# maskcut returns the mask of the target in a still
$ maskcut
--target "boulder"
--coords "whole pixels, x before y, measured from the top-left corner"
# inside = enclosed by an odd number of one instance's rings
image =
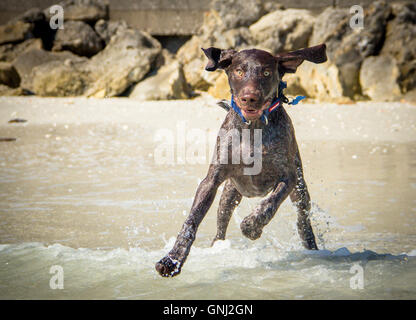
[[[207,60],[201,48],[202,47],[206,48],[212,46],[220,48],[234,48],[238,50],[244,49],[250,47],[253,42],[252,36],[247,27],[241,27],[227,30],[224,22],[217,11],[211,10],[205,15],[203,24],[197,34],[189,40],[178,50],[177,55],[178,60],[184,65],[184,72],[187,83],[195,90],[207,91],[215,82],[220,75],[222,71],[210,72],[205,71]]]
[[[17,44],[8,44],[0,45],[0,61],[9,62],[11,62],[19,56],[19,55],[28,50],[35,49],[42,49],[42,40],[40,39],[35,39],[33,38]]]
[[[62,51],[67,50],[81,56],[85,56],[90,57],[102,50],[103,46],[101,38],[95,33],[94,29],[87,24],[81,21],[66,21],[64,29],[58,29],[56,33],[55,39],[53,44],[52,51]]]
[[[0,85],[0,96],[17,96],[28,95],[28,92],[20,87],[14,88],[1,84]]]
[[[31,8],[22,14],[13,19],[12,21],[19,21],[32,24],[33,28],[32,33],[35,38],[41,38],[43,43],[43,47],[48,50],[51,48],[53,39],[55,34],[55,30],[51,29],[49,25],[49,21],[46,18],[44,13],[41,9],[37,8]]]
[[[399,83],[403,91],[406,92],[415,88],[416,88],[416,3],[396,3],[392,5],[392,13],[393,19],[389,21],[387,25],[385,39],[381,54],[386,55],[391,55],[396,59],[400,73],[399,78]]]
[[[177,60],[174,54],[169,51],[165,48],[163,48],[154,61],[152,67],[152,69],[157,71],[158,70],[163,66],[167,64],[175,63]],[[156,73],[155,71],[152,73]]]
[[[373,100],[376,101],[391,101],[398,100],[402,94],[398,83],[399,71],[398,67],[394,58],[387,55],[380,55],[378,56],[372,56],[368,57],[363,61],[360,72],[360,82],[363,93]]]
[[[32,91],[39,96],[54,96],[58,97],[75,96],[79,96],[84,93],[88,85],[89,80],[86,74],[79,70],[70,59],[63,62],[61,61],[52,61],[41,65],[34,68],[31,73],[32,83]]]
[[[96,32],[101,38],[104,42],[106,44],[108,44],[112,36],[113,36],[119,32],[121,32],[125,31],[128,27],[127,23],[123,20],[119,21],[107,21],[103,19],[101,19],[96,22],[94,28]]]
[[[309,40],[309,46],[314,46],[323,43],[329,42],[329,39],[333,37],[334,30],[337,30],[344,26],[346,21],[350,19],[351,15],[348,9],[340,8],[328,7],[318,15],[314,21],[313,31]]]
[[[243,1],[235,0],[213,0],[211,3],[211,8],[217,12],[224,23],[224,24],[227,29],[231,29],[241,27],[246,27],[250,25],[259,19],[265,12],[263,5],[261,0],[247,0]]]
[[[412,89],[414,90],[409,91],[403,96],[403,100],[406,102],[411,103],[416,105],[416,89]]]
[[[21,79],[21,86],[26,89],[32,90],[32,83],[34,79],[31,72],[36,67],[43,64],[53,61],[58,61],[62,62],[68,59],[78,62],[84,62],[88,59],[81,57],[79,57],[67,51],[61,52],[51,52],[40,49],[31,49],[26,51],[20,55],[13,61],[13,65],[16,69]]]
[[[283,10],[285,9],[284,5],[274,1],[275,0],[263,0],[262,3],[264,11],[264,15],[271,12],[278,10]]]
[[[5,25],[0,25],[0,44],[13,43],[21,42],[29,38],[33,37],[32,30],[33,32],[33,24],[20,21],[14,21],[16,22],[11,22]]]
[[[202,58],[198,58],[200,59],[195,59],[184,65],[184,72],[186,80],[193,89],[196,90],[206,91],[214,84],[216,80],[220,75],[222,71],[218,70],[219,71],[209,72],[205,71],[205,67],[207,62]]]
[[[295,73],[296,74],[285,74],[284,78],[283,80],[287,83],[287,87],[284,91],[284,93],[287,97],[292,96],[296,96],[300,95],[308,97],[307,98],[311,97],[311,94],[308,94],[303,87],[301,83],[299,75]]]
[[[36,24],[40,22],[44,22],[45,20],[45,15],[41,9],[37,8],[32,8],[14,18],[12,21],[21,21],[27,23],[32,23]]]
[[[265,50],[275,54],[285,51],[289,51],[307,47],[309,39],[312,33],[313,25],[315,19],[308,10],[292,9],[286,10],[278,10],[270,13],[264,16],[258,21],[249,27],[249,29],[253,36],[257,48]]]
[[[175,61],[161,67],[158,72],[135,85],[129,97],[141,100],[159,100],[182,99],[190,98],[191,93],[189,87],[185,79],[181,63]]]
[[[161,44],[147,33],[132,29],[128,29],[123,32],[112,37],[106,48],[94,56],[84,65],[84,70],[89,73],[92,81],[91,85],[85,94],[88,96],[101,97],[110,97],[122,94],[127,88],[143,79],[150,70],[154,61],[161,51]]]
[[[204,70],[207,63],[207,59],[200,47],[205,47],[215,46],[221,48],[235,48],[239,50],[249,46],[250,40],[250,35],[247,28],[230,29],[223,33],[219,39],[212,39],[204,42],[204,36],[194,36],[180,48],[177,54],[178,59],[184,66],[184,70],[185,78],[193,89],[207,91],[210,86],[214,85],[215,81],[220,75],[222,71],[208,72]]]
[[[314,26],[314,31],[311,38],[314,43],[323,42],[327,43],[327,52],[330,62],[334,63],[339,70],[339,79],[342,85],[343,95],[351,98],[355,98],[361,94],[361,90],[359,82],[359,72],[362,61],[367,57],[371,55],[377,55],[381,48],[384,37],[384,30],[391,12],[390,6],[382,1],[377,1],[372,3],[364,12],[364,19],[365,27],[361,29],[351,28],[350,23],[351,15],[346,15],[342,11],[334,9],[328,9],[315,19],[322,22]],[[329,24],[335,26],[331,33],[328,32],[328,25],[321,23],[326,19],[332,22]],[[338,16],[341,20],[337,25],[336,21]]]
[[[20,83],[20,79],[19,75],[14,67],[11,63],[4,62],[0,62],[0,84],[6,85],[12,88],[14,88],[18,87]]]
[[[293,84],[299,86],[304,90],[305,94],[308,98],[313,98],[322,101],[332,101],[337,102],[343,100],[344,97],[342,84],[340,80],[340,70],[333,64],[328,63],[320,64],[314,64],[306,62],[299,67],[294,75],[290,74],[284,76],[283,80],[287,81],[288,88],[286,92],[296,95],[303,93],[295,91],[295,87],[292,87]]]
[[[230,100],[231,96],[230,87],[228,82],[228,78],[224,71],[222,72],[216,80],[212,87],[209,88],[208,93],[215,98],[220,99],[225,99]]]
[[[108,20],[109,16],[109,6],[108,1],[102,0],[66,0],[57,4],[63,7],[64,13],[64,21],[82,21],[90,24],[94,24],[97,20],[103,19]],[[53,15],[50,11],[51,6],[44,11],[44,13],[48,22]]]

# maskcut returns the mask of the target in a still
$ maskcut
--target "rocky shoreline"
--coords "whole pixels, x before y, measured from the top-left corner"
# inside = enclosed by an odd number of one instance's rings
[[[286,9],[274,2],[263,2],[258,0],[240,1],[213,1],[200,30],[176,52],[170,52],[154,37],[147,33],[130,27],[123,21],[109,20],[110,7],[105,0],[66,0],[60,3],[64,10],[64,28],[54,30],[48,25],[51,18],[50,8],[40,9],[34,8],[0,27],[0,95],[30,95],[59,97],[78,96],[101,98],[125,96],[141,100],[163,100],[192,98],[206,91],[216,98],[227,98],[229,91],[226,77],[221,71],[210,73],[204,71],[206,60],[200,48],[212,46],[223,48],[234,48],[238,50],[255,47],[275,53],[293,50],[326,42],[329,61],[323,65],[303,64],[296,74],[286,75],[284,80],[288,82],[288,94],[296,95],[303,94],[312,99],[331,102],[374,101],[416,101],[416,4],[411,2],[393,3],[375,1],[364,10],[364,29],[354,29],[350,27],[351,14],[349,9],[329,7],[317,14],[304,9]]]

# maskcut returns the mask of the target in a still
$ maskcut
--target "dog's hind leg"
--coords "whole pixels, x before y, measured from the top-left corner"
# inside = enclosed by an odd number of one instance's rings
[[[302,241],[303,245],[306,249],[313,250],[317,250],[318,248],[316,244],[315,238],[309,217],[311,205],[310,197],[305,181],[304,181],[302,165],[299,153],[299,151],[296,156],[295,162],[297,167],[297,180],[296,185],[290,195],[291,200],[293,204],[297,207],[298,217],[297,225],[299,234]]]
[[[212,242],[211,246],[218,240],[224,240],[226,235],[226,231],[231,217],[234,210],[239,204],[243,196],[239,193],[230,180],[227,180],[223,190],[219,204],[217,215],[217,233],[215,237]]]
[[[274,216],[281,203],[285,200],[294,186],[294,182],[283,181],[278,184],[268,197],[261,201],[260,203],[251,214],[243,219],[240,226],[243,234],[247,237],[252,240],[258,239],[261,236],[263,227],[269,223]]]

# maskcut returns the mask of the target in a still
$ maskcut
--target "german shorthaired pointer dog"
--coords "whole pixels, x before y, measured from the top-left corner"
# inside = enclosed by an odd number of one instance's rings
[[[261,236],[263,228],[271,221],[280,205],[288,196],[297,208],[298,215],[297,228],[304,247],[311,250],[318,250],[309,217],[310,205],[310,198],[304,178],[301,160],[292,123],[282,104],[289,101],[283,94],[283,85],[282,78],[285,73],[294,73],[299,65],[305,60],[315,63],[322,63],[327,60],[325,43],[317,46],[286,53],[274,55],[262,50],[254,49],[238,51],[214,48],[202,49],[209,60],[206,68],[207,72],[222,69],[227,73],[232,96],[231,104],[222,104],[228,111],[217,138],[214,158],[203,181],[198,186],[191,210],[183,225],[172,250],[156,264],[156,269],[161,276],[167,277],[179,274],[194,241],[198,227],[212,204],[219,186],[225,183],[220,200],[217,216],[217,233],[213,241],[225,239],[226,232],[232,213],[243,197],[264,197],[253,212],[244,218],[240,226],[244,236],[254,240]],[[246,160],[255,158],[253,167],[248,167]],[[234,158],[243,154],[243,162]]]

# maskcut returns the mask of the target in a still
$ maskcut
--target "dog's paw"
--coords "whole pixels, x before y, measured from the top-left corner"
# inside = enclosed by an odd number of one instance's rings
[[[225,237],[220,237],[216,236],[212,241],[211,243],[211,247],[213,247],[216,241],[217,242],[219,240],[224,241],[225,239]]]
[[[255,240],[261,237],[262,231],[263,226],[257,221],[255,216],[249,216],[245,217],[241,223],[240,227],[242,231],[243,235],[252,240]]]
[[[163,277],[172,277],[180,273],[180,269],[181,265],[179,261],[172,259],[168,256],[163,257],[160,261],[156,263],[155,268],[159,274]]]

